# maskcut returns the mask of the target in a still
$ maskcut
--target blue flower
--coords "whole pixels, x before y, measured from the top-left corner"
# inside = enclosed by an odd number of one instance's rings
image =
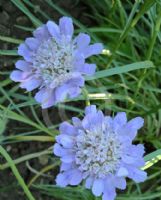
[[[23,56],[24,60],[19,60],[16,64],[17,70],[12,71],[10,78],[16,82],[20,82],[20,87],[24,88],[28,91],[31,91],[37,88],[40,90],[36,94],[35,98],[42,106],[42,108],[47,108],[59,102],[62,102],[66,97],[73,98],[79,95],[84,84],[84,75],[91,75],[95,73],[96,65],[94,64],[89,64],[85,62],[86,58],[101,53],[103,48],[102,44],[96,43],[90,46],[90,38],[88,34],[81,33],[73,39],[73,34],[74,30],[73,26],[72,19],[68,17],[62,17],[59,21],[59,25],[51,21],[49,21],[44,25],[36,29],[33,33],[33,37],[27,38],[24,43],[19,46],[18,51],[19,55]]]
[[[63,122],[60,126],[60,134],[56,138],[57,143],[54,146],[54,154],[60,157],[62,164],[61,162],[60,172],[57,177],[56,180],[57,185],[64,187],[68,185],[78,185],[85,179],[85,188],[92,189],[92,193],[96,196],[102,196],[102,200],[113,200],[116,196],[116,188],[123,190],[126,188],[126,182],[125,178],[127,177],[135,181],[136,183],[143,182],[147,176],[146,172],[141,170],[145,163],[143,158],[144,150],[144,146],[140,144],[135,145],[131,143],[136,136],[137,132],[143,125],[144,121],[141,117],[137,117],[127,122],[126,114],[123,112],[118,113],[115,117],[105,116],[101,111],[97,110],[95,105],[86,107],[85,112],[85,116],[82,121],[78,118],[74,117],[72,120],[73,125],[67,122]]]

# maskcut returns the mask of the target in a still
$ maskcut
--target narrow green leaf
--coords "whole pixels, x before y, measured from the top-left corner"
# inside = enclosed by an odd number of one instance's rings
[[[17,6],[27,17],[28,15],[28,17],[33,23],[36,27],[40,26],[42,23],[39,19],[34,16],[22,2],[23,1],[17,0],[11,0],[12,3],[16,5],[14,6]]]
[[[130,71],[132,71],[142,69],[154,67],[153,63],[150,61],[144,61],[142,62],[138,62],[127,65],[120,67],[115,67],[110,69],[104,70],[103,70],[96,72],[94,76],[86,76],[86,80],[91,80],[107,77],[114,75],[116,75],[126,73]]]
[[[140,9],[133,21],[131,25],[131,27],[134,27],[143,14],[152,7],[155,2],[156,4],[156,0],[145,0]]]
[[[35,199],[25,183],[19,172],[16,167],[12,159],[5,149],[1,146],[0,147],[0,152],[7,161],[9,164],[11,168],[13,173],[17,179],[17,180],[24,191],[24,192],[28,198],[30,200],[35,200]]]
[[[11,43],[18,44],[22,43],[24,41],[17,39],[13,38],[4,36],[0,36],[0,40],[3,41]]]
[[[44,193],[50,196],[56,197],[56,198],[64,200],[93,200],[95,199],[94,195],[92,195],[91,191],[86,189],[83,187],[78,186],[73,188],[74,187],[69,187],[61,188],[57,186],[53,185],[47,185],[43,184],[45,185],[34,185],[35,188]]]
[[[51,151],[47,150],[44,150],[44,151],[33,153],[25,155],[14,160],[13,161],[15,165],[16,165],[27,160],[28,160],[42,156],[42,155],[51,154]],[[3,170],[9,167],[10,166],[8,162],[7,163],[0,165],[0,169]]]
[[[136,0],[128,19],[124,29],[121,34],[116,46],[114,49],[113,54],[109,60],[108,65],[107,63],[107,68],[109,67],[113,60],[114,56],[115,55],[117,50],[119,49],[121,44],[123,41],[127,36],[132,29],[137,23],[139,20],[152,5],[153,7],[153,4],[157,1],[155,0],[145,0],[143,4],[142,4],[140,9],[138,13],[138,7],[139,7],[141,2],[140,0]],[[137,15],[136,13],[137,11]]]
[[[38,125],[38,124],[34,122],[28,118],[18,114],[17,113],[12,111],[5,107],[1,105],[0,106],[1,110],[2,112],[0,112],[0,116],[4,116],[3,115],[3,111],[5,111],[6,118],[11,119],[25,123],[31,126],[36,128],[37,129],[43,131],[41,132],[45,132],[50,135],[53,136],[54,132],[55,131],[50,131],[47,127]]]
[[[3,132],[5,131],[7,123],[7,119],[4,117],[0,117],[0,141],[3,137]]]
[[[149,154],[144,157],[144,160],[147,161],[144,167],[142,168],[143,170],[147,169],[151,167],[156,163],[161,160],[161,149],[159,149]]]
[[[41,10],[39,5],[35,5],[31,2],[28,0],[23,0],[25,4],[32,8],[34,11],[34,12],[39,14],[40,15],[41,15],[48,20],[50,19],[50,16],[46,13],[48,12],[43,12],[45,11]]]
[[[158,157],[156,156],[160,156],[161,158],[161,149],[159,149],[149,154],[144,157],[145,161],[150,161],[152,159]]]
[[[88,28],[89,31],[95,33],[99,32],[101,33],[105,32],[103,33],[122,33],[122,30],[120,29],[111,28],[101,27],[91,27],[93,28]],[[78,33],[82,30],[80,29],[78,29],[74,32]]]
[[[13,56],[17,56],[18,55],[17,50],[1,50],[0,48],[0,55]]]
[[[15,27],[24,31],[31,32],[35,31],[34,30],[34,28],[32,28],[24,26],[18,25],[17,24],[13,26],[15,26]]]

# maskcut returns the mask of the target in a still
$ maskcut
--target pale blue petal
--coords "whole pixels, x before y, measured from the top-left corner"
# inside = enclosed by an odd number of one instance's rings
[[[131,145],[129,148],[129,154],[131,154],[133,156],[138,157],[142,157],[144,155],[145,151],[144,148],[145,150],[144,145],[140,144],[136,144],[138,145]]]
[[[60,171],[67,171],[71,169],[72,168],[72,164],[70,163],[66,163],[62,162],[60,169]]]
[[[92,193],[96,196],[100,196],[102,193],[104,189],[104,181],[101,179],[98,179],[94,180],[92,188]]]
[[[102,112],[100,111],[99,110],[96,114],[92,114],[94,113],[86,115],[82,121],[82,125],[84,128],[92,131],[93,128],[94,130],[96,126],[98,129],[101,129],[101,126],[103,122],[104,118],[104,116]]]
[[[59,156],[63,156],[67,154],[68,153],[66,149],[65,149],[61,146],[59,145],[61,144],[56,143],[53,148],[53,152],[55,155],[61,157]]]
[[[82,67],[84,66],[85,62],[84,56],[80,55],[80,52],[76,51],[75,52],[73,56],[74,61],[73,59],[73,64],[74,70],[72,71],[81,71]]]
[[[76,185],[80,184],[80,183],[82,180],[82,174],[79,170],[75,169],[71,171],[71,177],[69,183],[71,185]]]
[[[49,90],[45,88],[43,88],[38,92],[36,93],[35,98],[37,102],[41,103],[42,108],[44,109],[50,107],[55,104],[55,95],[53,90]]]
[[[56,184],[59,186],[64,187],[68,185],[68,180],[67,176],[63,173],[61,173],[57,175],[56,180]]]
[[[114,177],[113,175],[108,175],[106,178],[104,186],[103,197],[102,195],[102,200],[114,200],[116,196],[116,190],[114,184],[114,179],[113,181]]]
[[[79,96],[80,92],[81,94],[81,89],[78,87],[72,87],[70,88],[68,94],[69,92],[69,96],[70,98],[74,98],[78,96]]]
[[[132,164],[132,165],[139,168],[143,166],[144,166],[145,162],[143,157],[144,153],[144,146],[141,144],[137,144],[139,145],[131,145],[129,146],[124,154],[124,155],[126,154],[128,156],[132,157],[134,161],[130,163]],[[126,158],[123,159],[126,160]],[[125,160],[124,162],[126,162]]]
[[[76,42],[78,46],[79,50],[84,50],[87,46],[88,48],[88,46],[90,42],[90,36],[88,34],[80,33],[75,39]]]
[[[103,45],[100,43],[95,43],[95,44],[88,46],[84,52],[83,51],[85,58],[87,58],[93,55],[96,55],[101,53],[103,49]]]
[[[103,193],[102,200],[114,200],[116,196],[116,192],[114,187],[112,186],[107,187],[109,188],[106,187]]]
[[[73,77],[71,79],[66,82],[66,84],[70,87],[79,86],[80,87],[84,86],[84,78],[80,75],[82,74],[74,74],[73,72]]]
[[[30,77],[32,78],[27,79],[27,80],[22,82],[20,85],[21,88],[25,88],[27,91],[31,91],[37,88],[41,85],[42,81],[41,79],[37,79]]]
[[[92,114],[96,114],[97,112],[96,105],[89,105],[91,106],[87,106],[85,109],[85,115]]]
[[[93,75],[95,73],[96,69],[96,64],[89,64],[85,63],[84,65],[76,69],[83,74],[88,75]]]
[[[120,177],[119,179],[119,177],[115,177],[114,180],[115,187],[122,190],[126,189],[126,182],[125,178]]]
[[[68,91],[68,87],[67,84],[63,84],[65,85],[60,86],[55,89],[55,97],[57,102],[61,102],[66,99]]]
[[[116,175],[119,177],[124,177],[128,175],[128,170],[124,167],[120,167],[118,170]]]
[[[146,172],[135,168],[130,166],[128,166],[129,175],[127,176],[132,179],[133,179],[136,183],[143,182],[147,179],[147,173]]]
[[[59,22],[60,32],[61,34],[67,36],[69,39],[69,41],[72,37],[74,31],[73,22],[72,24],[72,19],[68,17],[64,17],[60,18]]]
[[[43,41],[49,39],[49,37],[51,37],[49,34],[48,30],[46,25],[42,25],[42,26],[37,28],[33,33],[34,37],[35,37],[41,41]]]
[[[94,178],[93,177],[89,177],[86,179],[85,186],[87,189],[90,189],[93,184]]]
[[[71,153],[72,154],[67,154],[62,156],[61,159],[62,162],[67,163],[73,163],[71,162],[75,161],[75,155]]]
[[[59,41],[60,37],[60,32],[59,27],[56,23],[52,21],[48,21],[46,25],[51,36],[55,38],[56,41]]]
[[[123,162],[127,164],[133,164],[135,162],[135,158],[134,158],[131,156],[127,155],[123,155],[122,158]]]
[[[74,126],[79,127],[81,127],[81,120],[80,119],[76,117],[72,117],[72,121]]]
[[[25,72],[27,71],[27,72],[31,71],[31,67],[30,63],[29,63],[24,60],[18,60],[15,64],[16,68]]]
[[[144,123],[144,119],[140,117],[137,117],[131,120],[127,123],[127,127],[130,129],[135,129],[136,130],[140,129],[143,125]]]
[[[124,143],[128,143],[128,141],[130,142],[136,137],[138,129],[134,126],[133,127],[133,123],[129,123],[129,121],[125,126],[121,127],[118,131],[118,133],[120,136],[120,140],[124,141]]]
[[[72,148],[74,145],[74,138],[71,136],[65,134],[61,134],[61,135],[56,136],[56,141],[61,144],[63,144],[61,145],[65,148]]]
[[[29,48],[33,51],[37,50],[38,46],[39,48],[40,42],[38,39],[31,37],[32,38],[27,38],[25,41],[25,42]]]
[[[64,122],[60,124],[59,129],[60,133],[64,134],[75,135],[77,134],[76,128],[72,125],[67,122]]]
[[[32,62],[32,56],[31,52],[27,46],[25,46],[27,45],[23,43],[19,45],[18,50],[18,54],[24,57],[25,60],[29,62]]]
[[[117,133],[117,130],[119,135],[119,133],[118,129],[120,128],[121,130],[122,126],[124,126],[127,122],[126,113],[124,112],[119,112],[121,113],[116,113],[118,114],[114,117],[113,121],[114,125],[114,129]]]
[[[23,72],[18,70],[14,70],[10,75],[10,79],[16,82],[21,82],[19,81],[23,80]]]

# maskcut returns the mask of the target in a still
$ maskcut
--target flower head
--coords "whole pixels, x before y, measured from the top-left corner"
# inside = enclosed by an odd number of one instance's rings
[[[81,33],[73,39],[73,33],[74,31],[73,26],[72,19],[68,17],[62,17],[59,21],[59,25],[51,21],[49,21],[44,25],[36,29],[33,33],[33,37],[26,39],[24,43],[19,46],[18,51],[19,55],[23,56],[24,60],[20,60],[16,62],[16,66],[17,70],[13,71],[10,76],[13,81],[20,82],[20,87],[24,88],[28,91],[31,91],[37,88],[40,90],[36,94],[35,98],[42,106],[42,108],[46,108],[64,100],[66,97],[73,98],[79,95],[81,91],[80,87],[81,88],[84,84],[84,79],[83,75],[90,75],[94,74],[96,68],[96,64],[91,64],[85,63],[85,59],[93,55],[100,54],[103,48],[101,43],[97,43],[89,46],[90,40],[89,35]]]
[[[132,144],[132,140],[135,138],[138,129],[142,127],[144,122],[141,117],[137,117],[127,122],[126,115],[124,112],[118,114],[113,118],[109,116],[105,116],[101,111],[97,110],[95,105],[86,107],[85,112],[85,116],[82,121],[77,117],[72,118],[73,126],[67,122],[63,122],[60,126],[60,134],[56,138],[57,143],[54,146],[54,154],[60,157],[62,162],[59,174],[56,179],[57,185],[64,187],[68,185],[78,185],[83,180],[85,180],[85,187],[89,189],[92,188],[92,191],[95,196],[102,196],[102,200],[113,200],[116,195],[116,188],[122,189],[122,190],[126,188],[126,177],[133,179],[136,182],[143,182],[147,176],[146,172],[145,172],[140,169],[145,163],[143,158],[144,150],[144,146],[141,144],[136,145]]]

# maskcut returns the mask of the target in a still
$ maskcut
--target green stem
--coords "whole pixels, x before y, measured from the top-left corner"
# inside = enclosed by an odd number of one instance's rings
[[[24,191],[29,200],[35,200],[35,199],[32,195],[28,188],[23,179],[19,173],[16,167],[13,162],[13,161],[9,155],[6,151],[1,145],[0,147],[0,152],[3,156],[8,162],[12,170],[12,171],[17,179],[20,185]]]
[[[158,14],[156,22],[152,35],[150,42],[149,48],[147,52],[146,59],[149,60],[151,59],[152,54],[153,50],[157,37],[159,30],[160,32],[161,20],[161,7],[158,3],[157,7],[158,6],[157,8]],[[147,71],[147,69],[144,69],[140,79],[137,85],[137,87],[134,95],[134,99],[136,98],[140,90],[142,83],[146,77]],[[134,107],[134,105],[131,106],[133,107],[129,108],[132,110]]]
[[[42,155],[51,154],[51,151],[47,150],[45,151],[40,152],[29,154],[28,154],[17,159],[13,160],[13,163],[16,165],[22,162],[35,158],[42,156]],[[8,162],[7,163],[0,165],[0,170],[3,170],[9,167],[10,165]]]
[[[1,109],[6,113],[6,117],[10,119],[11,119],[25,123],[30,125],[38,129],[38,130],[42,130],[40,131],[47,133],[51,136],[54,136],[52,135],[56,132],[54,130],[52,131],[48,129],[48,128],[44,126],[40,126],[40,125],[34,122],[25,116],[20,115],[13,111],[8,109],[8,108],[1,105],[0,104],[0,109]]]
[[[142,16],[155,2],[155,0],[145,0],[143,4],[142,4],[140,9],[138,13],[136,14],[136,11],[137,11],[139,6],[141,2],[140,0],[136,0],[136,1],[131,12],[125,27],[122,33],[123,34],[121,34],[116,46],[113,51],[111,58],[110,57],[109,61],[107,65],[107,69],[109,67],[113,60],[115,56],[116,52],[119,48],[124,39],[126,38],[129,32],[133,27],[134,29],[134,27]],[[136,15],[135,17],[135,13]]]
[[[144,157],[144,159],[146,162],[144,167],[142,167],[142,170],[145,170],[149,168],[159,161],[161,161],[161,149],[159,149],[155,151],[151,153],[150,153]]]
[[[99,197],[95,197],[95,200],[101,200],[101,198]]]
[[[119,41],[118,40],[117,44],[114,49],[112,53],[112,54],[111,58],[110,58],[108,63],[106,67],[108,68],[112,62],[114,58],[116,52],[119,48],[121,44],[125,38],[128,34],[132,27],[132,20],[136,12],[136,10],[137,10],[140,3],[141,2],[136,1],[131,12],[125,27],[123,31],[120,36]]]
[[[158,3],[158,8],[157,6],[158,10],[158,18],[157,16],[156,24],[153,31],[152,37],[150,41],[150,45],[148,50],[146,58],[148,59],[146,60],[150,60],[152,55],[153,49],[156,41],[157,35],[160,30],[161,20],[161,7]]]
[[[86,102],[86,106],[89,106],[90,104],[89,95],[87,90],[85,89],[87,88],[83,88],[82,91],[83,95],[85,98]]]

